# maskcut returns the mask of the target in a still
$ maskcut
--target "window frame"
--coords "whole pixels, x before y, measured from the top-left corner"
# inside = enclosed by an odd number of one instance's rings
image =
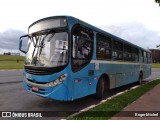
[[[128,57],[125,57],[125,55],[124,56],[123,60],[124,58],[124,61],[132,61],[131,46],[125,43],[124,42],[124,47],[123,54],[124,54],[128,54]],[[130,49],[125,49],[128,47]]]
[[[97,33],[96,36],[96,56],[97,60],[111,60],[112,58],[112,39],[108,36],[103,35],[99,33]],[[102,46],[104,48],[104,55],[101,55],[104,57],[100,57],[98,56],[99,50],[98,52],[99,46],[101,49]],[[109,46],[108,48],[101,44],[102,45],[100,46],[98,45],[100,45],[99,41],[100,42],[102,42],[110,45]],[[106,58],[106,53],[105,55],[106,51],[109,51],[109,55],[108,53],[109,58]]]
[[[124,57],[123,52],[124,54],[123,49],[124,49],[123,46],[124,45],[123,42],[119,41],[115,39],[112,41],[112,60],[117,61],[124,61],[123,55]],[[120,48],[121,46],[120,50],[118,47],[115,47],[119,44],[120,45],[121,44]],[[119,56],[122,55],[119,59],[118,55]],[[116,46],[115,43],[118,43]],[[119,55],[119,53],[120,53],[120,54]],[[116,56],[115,57],[115,55],[116,55]]]
[[[82,69],[89,64],[93,57],[94,51],[94,31],[88,28],[87,27],[80,24],[77,24],[72,27],[71,38],[71,68],[73,72],[77,72]],[[92,41],[93,45],[92,43],[92,51],[91,55],[92,54],[90,59],[83,59],[76,57],[74,59],[73,54],[73,49],[74,45],[73,44],[73,39],[74,41],[73,37],[77,37],[76,43],[78,46],[77,42],[78,44],[78,39],[81,38],[88,39],[82,36],[80,36],[81,32],[83,34],[82,32],[83,32],[83,30],[87,30],[92,33],[89,34],[93,34],[91,36],[92,38],[88,41]],[[74,30],[77,29],[77,33],[75,34],[74,35]],[[76,47],[76,53],[78,50],[77,45]],[[78,64],[79,62],[79,66],[77,66]],[[82,31],[81,30],[82,28]]]
[[[134,62],[139,62],[138,49],[135,47],[131,47],[132,60]]]

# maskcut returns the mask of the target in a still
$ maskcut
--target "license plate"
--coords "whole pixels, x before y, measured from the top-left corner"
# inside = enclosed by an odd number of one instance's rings
[[[32,89],[34,91],[39,91],[39,88],[35,86],[33,86]]]

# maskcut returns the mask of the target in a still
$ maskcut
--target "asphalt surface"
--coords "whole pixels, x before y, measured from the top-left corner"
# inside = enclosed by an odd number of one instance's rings
[[[0,71],[0,111],[51,111],[55,114],[55,118],[54,119],[58,119],[65,118],[65,116],[67,116],[71,114],[70,112],[72,111],[76,112],[81,110],[92,105],[97,104],[101,101],[98,100],[94,98],[96,97],[93,95],[88,96],[83,98],[68,102],[60,101],[53,100],[40,97],[29,93],[25,91],[22,87],[23,71],[19,70],[17,71]],[[129,89],[134,86],[135,86],[135,84],[131,84],[123,87],[117,88],[111,91],[110,94],[106,95],[104,99],[115,94],[116,93]],[[160,78],[160,69],[153,69],[151,77],[145,80],[147,81],[155,79]],[[58,113],[59,111],[63,111],[62,113]],[[59,114],[63,117],[58,117],[59,115]],[[48,119],[52,119],[54,118],[46,118]],[[40,119],[38,118],[37,118],[38,120]]]
[[[11,83],[18,82],[22,82],[23,78],[23,70],[0,70],[0,84],[5,83]]]

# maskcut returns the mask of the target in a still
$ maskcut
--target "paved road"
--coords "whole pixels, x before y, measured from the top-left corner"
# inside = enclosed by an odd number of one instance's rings
[[[8,83],[17,82],[21,82],[23,78],[22,74],[23,76],[23,70],[10,70],[8,71],[0,70],[0,84],[2,83],[6,83],[10,82]]]
[[[22,82],[22,71],[0,71],[0,111],[78,111],[95,104],[99,103],[99,100],[96,100],[94,96],[95,95],[91,95],[74,101],[68,102],[58,101],[49,99],[45,99],[35,95],[28,93],[27,92],[23,90],[21,80]],[[151,77],[146,80],[148,80],[157,79],[155,78],[160,78],[160,69],[153,69],[153,72]],[[128,89],[135,85],[129,85],[131,86],[127,86],[112,90],[112,92],[107,96],[105,97],[111,96],[116,93],[123,90]],[[12,82],[8,83],[6,82],[10,79],[12,79]],[[15,81],[20,81],[18,82],[13,82]],[[56,117],[55,119],[60,119]],[[5,83],[2,82],[6,81],[5,82]]]
[[[152,69],[152,75],[148,78],[143,81],[146,81],[153,80],[159,78],[160,78],[160,68],[154,68],[156,69]]]

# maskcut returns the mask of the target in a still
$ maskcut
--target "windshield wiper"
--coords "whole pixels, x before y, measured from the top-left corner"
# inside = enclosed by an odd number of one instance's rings
[[[44,46],[44,41],[48,35],[48,33],[45,37],[44,35],[42,42],[41,40],[41,45],[39,46],[40,48],[39,53],[39,57],[41,55],[42,49]],[[52,34],[47,41],[48,42],[52,39],[55,34],[56,33],[52,33]]]
[[[52,31],[54,30],[47,30],[49,31],[45,31],[39,32],[37,33],[32,36],[32,41],[34,42],[33,38],[35,37],[36,43],[34,45],[34,49],[32,55],[32,59],[34,56],[33,62],[36,66],[37,61],[39,61],[37,57],[38,57],[39,54],[39,57],[42,51],[43,46],[44,48],[44,42],[48,35],[52,33],[52,34],[47,41],[49,42],[53,37],[55,34],[56,33]],[[34,57],[35,51],[37,47],[38,47],[36,55]],[[45,35],[43,38],[42,35],[43,35],[45,34]]]
[[[38,39],[40,38],[36,39],[36,37],[37,36],[32,36],[31,39],[32,40],[34,45],[34,49],[32,54],[32,58],[33,58],[37,44],[38,44]],[[36,41],[36,43],[34,43],[34,39],[33,38],[35,37]]]

